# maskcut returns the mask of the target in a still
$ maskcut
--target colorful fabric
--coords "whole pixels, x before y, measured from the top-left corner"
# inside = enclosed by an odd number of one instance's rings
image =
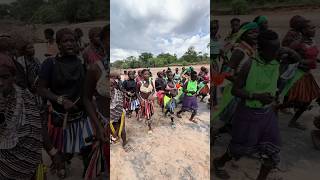
[[[316,81],[311,73],[305,73],[294,85],[289,91],[288,94],[288,101],[294,103],[309,103],[318,98],[320,98],[320,89]]]
[[[198,84],[198,87],[197,94],[206,95],[209,93],[209,87],[207,83],[201,82]]]
[[[104,53],[102,49],[97,49],[97,48],[93,46],[95,45],[90,44],[88,47],[87,46],[83,52],[83,58],[86,64],[92,64],[94,63],[102,60],[104,56]]]
[[[182,109],[186,111],[193,111],[198,109],[197,97],[195,96],[184,96],[183,99],[182,105]]]
[[[51,114],[48,124],[48,133],[54,147],[64,153],[80,153],[81,149],[84,147],[91,145],[91,142],[86,142],[86,139],[92,137],[94,134],[92,125],[89,119],[82,115],[78,116],[76,116],[73,119],[71,114],[68,118],[66,114],[59,113],[55,111],[52,111]],[[66,117],[67,118],[67,125],[65,129],[61,126],[54,125],[53,121],[54,122],[59,122],[57,121],[63,122]]]
[[[168,110],[170,111],[168,112],[174,112],[174,111],[176,107],[176,102],[174,98],[170,97],[169,97],[165,95],[164,98],[164,107]]]
[[[279,70],[280,64],[275,60],[267,64],[266,64],[261,60],[257,58],[253,60],[252,61],[252,62],[246,82],[245,89],[247,92],[252,94],[257,93],[269,93],[273,96],[275,96],[277,91],[277,84],[279,77]],[[248,107],[255,108],[260,108],[264,106],[260,101],[256,100],[246,100],[246,104]]]
[[[141,107],[141,112],[140,110],[142,117],[143,117],[148,120],[150,120],[152,116],[154,113],[154,104],[152,100],[144,99],[142,97],[141,103],[140,101]]]
[[[116,89],[115,89],[110,93],[112,93],[111,95],[110,112],[110,119],[115,122],[116,122],[120,119],[123,112],[123,94],[120,90]]]
[[[187,90],[188,92],[192,92],[196,93],[197,92],[197,88],[198,82],[196,81],[189,80],[187,83]],[[187,96],[192,96],[195,94],[189,93],[187,93]]]
[[[246,33],[246,32],[251,30],[258,29],[258,27],[259,27],[257,23],[253,22],[251,22],[241,27],[240,30],[236,33],[238,34],[234,36],[233,42],[236,43],[234,42],[239,42],[241,38],[242,35]]]
[[[165,92],[161,90],[159,90],[156,94],[158,103],[160,107],[164,107],[164,103],[163,103]]]
[[[257,23],[258,26],[260,26],[264,23],[268,21],[268,18],[265,16],[260,16],[256,23]]]
[[[232,84],[230,83],[228,84],[224,87],[224,88],[222,96],[221,102],[219,103],[218,110],[213,113],[212,114],[213,120],[217,119],[220,115],[233,99],[234,97],[231,92],[232,88]]]

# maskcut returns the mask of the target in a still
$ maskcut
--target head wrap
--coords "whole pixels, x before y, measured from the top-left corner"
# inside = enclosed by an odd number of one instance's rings
[[[260,26],[267,21],[268,21],[267,17],[265,16],[260,16],[256,19],[255,23],[256,22],[258,26]]]
[[[248,22],[250,23],[247,23],[243,25],[242,26],[235,36],[234,37],[232,41],[235,43],[235,42],[239,41],[243,34],[244,34],[248,31],[256,29],[258,29],[258,27],[259,27],[257,23],[253,22]]]

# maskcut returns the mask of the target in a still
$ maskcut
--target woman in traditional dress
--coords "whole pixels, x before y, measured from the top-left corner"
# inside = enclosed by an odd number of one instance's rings
[[[265,16],[258,16],[252,21],[258,24],[257,25],[259,26],[259,32],[262,32],[268,30],[269,27],[268,22],[268,18]]]
[[[198,107],[197,98],[196,96],[198,83],[197,80],[197,73],[196,71],[192,71],[191,74],[191,79],[187,81],[184,85],[183,89],[184,93],[182,105],[181,111],[177,112],[177,117],[182,118],[181,113],[188,111],[192,112],[191,113],[191,117],[188,119],[192,122],[197,123],[194,119],[195,115],[196,117]]]
[[[130,118],[131,118],[132,112],[135,111],[136,113],[137,120],[139,121],[139,115],[140,103],[137,94],[136,95],[137,84],[135,80],[135,76],[133,71],[129,71],[128,74],[128,80],[125,80],[123,83],[123,88],[125,93],[124,106],[125,109],[129,117]]]
[[[165,110],[166,108],[165,115],[165,116],[170,115],[172,129],[173,128],[177,127],[175,125],[173,114],[174,116],[174,111],[176,107],[177,106],[175,97],[178,95],[178,90],[174,81],[174,77],[172,72],[169,72],[168,75],[168,80],[165,89],[164,104]]]
[[[295,39],[290,43],[289,47],[297,51],[301,55],[302,59],[297,68],[299,69],[295,77],[296,81],[290,89],[288,93],[288,98],[286,104],[294,106],[297,110],[292,118],[289,123],[289,127],[305,130],[304,126],[297,122],[298,118],[308,109],[312,101],[318,99],[320,96],[320,89],[311,72],[314,69],[316,69],[317,63],[317,59],[319,52],[318,48],[314,41],[315,33],[315,25],[311,21],[304,19],[300,19],[300,28],[296,29],[300,31],[302,36],[297,35]]]
[[[42,65],[39,77],[39,86],[38,93],[44,98],[48,99],[52,106],[51,114],[49,122],[49,132],[50,138],[55,148],[64,155],[66,162],[70,164],[74,153],[82,153],[85,161],[90,151],[91,142],[86,142],[85,139],[93,135],[90,121],[87,120],[85,110],[82,101],[82,90],[84,79],[84,68],[81,63],[81,61],[76,54],[76,43],[74,33],[72,30],[66,28],[59,30],[56,34],[56,39],[60,52],[56,57],[45,60]],[[62,178],[66,176],[66,172],[64,167],[60,167],[58,170],[58,176]]]
[[[41,161],[42,138],[41,133],[41,123],[40,112],[34,96],[27,89],[23,89],[15,84],[14,80],[15,78],[16,68],[12,60],[9,56],[0,53],[0,179],[7,180],[7,179],[18,180],[29,180],[35,177],[36,170]]]
[[[279,76],[279,62],[275,59],[280,47],[280,42],[277,34],[272,31],[268,30],[259,34],[259,41],[258,46],[259,55],[251,60],[246,62],[242,67],[235,79],[232,94],[242,99],[241,100],[237,107],[232,124],[232,138],[227,151],[224,155],[218,158],[214,159],[214,169],[217,176],[223,179],[229,179],[230,177],[226,171],[222,169],[226,163],[234,158],[237,160],[244,156],[252,156],[256,154],[261,156],[262,162],[259,174],[256,180],[266,180],[269,173],[279,163],[280,141],[280,134],[278,126],[277,116],[272,104],[276,101],[277,83]]]
[[[164,110],[163,100],[165,93],[166,81],[163,77],[163,71],[162,73],[161,71],[157,73],[157,77],[158,76],[156,80],[155,81],[155,87],[156,91],[157,99],[159,105],[162,109],[162,113]]]
[[[109,49],[109,39],[110,26],[105,26],[100,34],[100,38],[103,45],[106,56],[102,59],[88,66],[88,68],[84,85],[84,91],[83,98],[85,107],[90,120],[94,127],[95,132],[94,136],[97,142],[96,143],[97,147],[103,147],[102,165],[103,167],[99,170],[102,172],[95,172],[97,177],[100,173],[104,173],[104,176],[109,176],[110,164],[110,125],[109,127],[110,119],[110,74],[110,70],[108,53]],[[91,167],[89,163],[89,167],[85,177],[89,177],[90,173],[95,166]],[[91,157],[91,161],[95,161]],[[93,176],[90,176],[94,178],[94,175],[90,174]]]
[[[143,79],[138,84],[138,86],[137,91],[141,106],[141,117],[145,118],[147,124],[149,129],[148,128],[148,133],[152,133],[152,117],[154,113],[154,101],[153,103],[155,90],[153,83],[153,82],[150,81],[150,74],[148,70],[147,69],[143,69],[141,72]]]
[[[219,119],[225,122],[224,126],[218,129],[217,134],[225,133],[230,132],[231,128],[231,121],[233,117],[239,99],[234,97],[231,92],[232,86],[233,86],[234,78],[241,68],[245,62],[252,60],[250,59],[256,56],[256,47],[258,32],[258,25],[253,22],[249,23],[244,23],[241,27],[238,33],[236,40],[239,43],[233,48],[232,55],[229,62],[225,63],[222,68],[222,72],[229,74],[226,76],[221,103],[219,103],[219,109],[213,113],[213,119]]]
[[[203,67],[201,67],[201,71],[198,76],[199,77],[198,84],[197,96],[201,96],[201,98],[200,102],[205,102],[203,101],[205,97],[206,97],[210,90],[208,85],[209,81],[209,72],[207,68]]]

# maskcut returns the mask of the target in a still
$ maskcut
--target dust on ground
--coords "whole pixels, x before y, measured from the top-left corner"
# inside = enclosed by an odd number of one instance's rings
[[[280,171],[276,171],[270,175],[269,180],[300,180],[304,179],[309,180],[318,180],[320,175],[319,168],[320,170],[320,151],[314,149],[311,139],[310,131],[314,129],[313,122],[313,118],[317,115],[319,115],[319,106],[314,103],[314,108],[310,111],[305,112],[298,121],[306,125],[307,129],[308,130],[304,131],[288,128],[287,124],[293,115],[279,114],[279,124],[282,141]],[[289,21],[292,16],[297,15],[301,15],[313,21],[318,27],[320,23],[320,9],[311,9],[306,11],[297,10],[280,12],[276,11],[268,12],[260,12],[254,15],[238,16],[243,22],[248,21],[259,15],[266,15],[269,19],[270,28],[276,31],[282,38],[289,29]],[[240,161],[226,164],[226,169],[230,174],[232,180],[254,180],[258,173],[260,166],[259,161],[246,158],[240,159]],[[224,135],[219,139],[217,140],[214,150],[214,154],[211,154],[212,157],[218,157],[224,153],[230,140],[230,135]],[[220,33],[224,38],[229,30],[229,20],[236,16],[215,16],[215,18],[220,20]],[[320,84],[320,67],[313,72],[315,78]],[[223,124],[219,121],[216,121],[214,126],[219,127]],[[320,36],[316,35],[316,40],[319,45]],[[219,178],[212,176],[213,179],[219,180]],[[316,33],[320,33],[318,28]]]

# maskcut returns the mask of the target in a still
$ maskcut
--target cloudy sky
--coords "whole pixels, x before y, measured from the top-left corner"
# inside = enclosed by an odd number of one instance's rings
[[[196,50],[208,53],[207,45],[209,41],[209,34],[210,2],[209,0],[127,0],[111,0],[111,63],[117,60],[121,60],[129,56],[137,56],[143,52],[150,52],[156,55],[160,53],[166,53],[177,54],[178,57],[182,56],[189,46],[194,46]]]

